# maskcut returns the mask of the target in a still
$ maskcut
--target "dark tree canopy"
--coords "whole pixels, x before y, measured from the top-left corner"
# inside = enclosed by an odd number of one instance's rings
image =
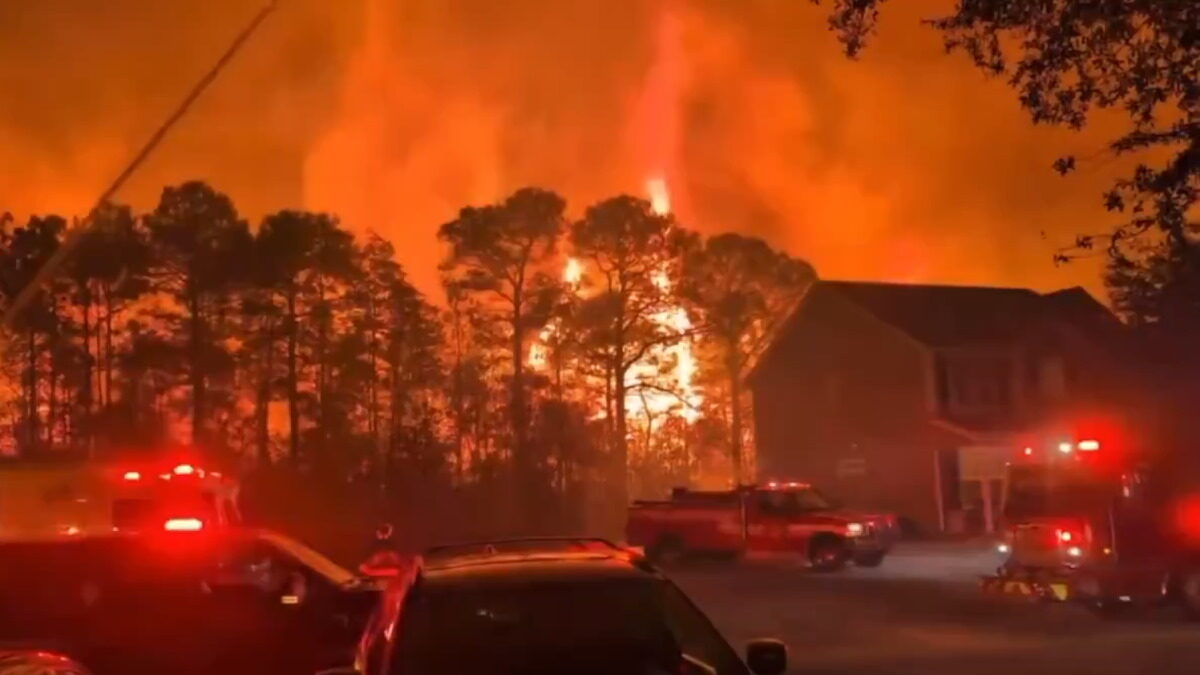
[[[694,247],[684,258],[678,293],[698,320],[699,328],[713,344],[726,381],[728,407],[730,457],[736,479],[740,481],[743,464],[744,427],[743,422],[745,402],[741,390],[748,366],[766,347],[779,321],[786,317],[815,276],[810,264],[773,249],[763,240],[734,233],[723,233],[709,238],[702,247]]]
[[[948,51],[965,53],[984,72],[1005,78],[1034,122],[1082,129],[1099,109],[1119,110],[1126,118],[1125,131],[1108,143],[1111,154],[1137,153],[1144,160],[1103,194],[1104,206],[1118,216],[1113,224],[1079,236],[1075,245],[1056,256],[1062,262],[1097,248],[1109,257],[1106,279],[1115,308],[1135,323],[1197,326],[1195,314],[1200,307],[1200,220],[1197,203],[1200,198],[1200,3],[1190,0],[958,0],[952,13],[927,22],[941,33]],[[852,56],[858,53],[872,30],[883,0],[831,0],[831,24]],[[1076,167],[1076,157],[1060,158],[1053,168],[1066,175]]]

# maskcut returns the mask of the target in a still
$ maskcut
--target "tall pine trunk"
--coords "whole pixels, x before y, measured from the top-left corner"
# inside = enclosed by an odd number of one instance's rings
[[[203,335],[201,313],[201,303],[197,293],[192,290],[188,302],[190,314],[189,331],[189,347],[190,383],[192,390],[192,435],[193,443],[201,446],[205,439],[204,427],[205,423],[206,383],[202,363],[202,343]]]
[[[274,371],[273,357],[274,353],[274,323],[268,319],[266,323],[266,341],[263,368],[259,379],[255,414],[256,430],[256,453],[259,466],[265,466],[270,462],[269,449],[269,408],[271,400],[271,383]]]
[[[742,408],[741,371],[735,350],[735,345],[730,347],[731,353],[727,358],[727,374],[729,382],[731,406],[730,415],[731,440],[730,453],[732,476],[735,486],[743,483],[743,431]]]
[[[113,336],[113,322],[115,310],[115,305],[112,298],[112,287],[106,287],[104,292],[105,302],[105,323],[103,348],[104,354],[104,389],[102,405],[106,407],[112,404],[114,361]],[[98,335],[97,342],[98,352],[100,347]]]
[[[94,388],[94,378],[93,373],[95,361],[92,355],[92,329],[91,314],[92,304],[90,292],[85,281],[82,293],[82,301],[83,307],[81,323],[81,336],[83,344],[83,356],[84,362],[83,373],[83,381],[80,393],[80,401],[85,419],[90,419],[93,412]]]
[[[516,484],[522,496],[520,500],[525,502],[532,484],[532,472],[527,439],[527,413],[525,396],[523,352],[524,334],[521,291],[518,287],[514,292],[512,337],[510,346],[512,355],[513,371],[510,395],[510,411],[513,439],[513,463],[517,478]]]
[[[370,373],[368,399],[369,403],[368,428],[372,444],[377,448],[379,444],[379,427],[378,388],[377,384],[378,376],[377,342],[378,338],[376,323],[375,297],[373,291],[367,290],[367,321],[369,328],[368,352]]]
[[[328,459],[329,422],[328,367],[328,338],[329,324],[331,320],[331,309],[326,303],[324,280],[319,274],[317,280],[317,299],[322,312],[318,319],[318,329],[316,349],[316,357],[318,366],[317,381],[318,426],[317,461],[323,462]]]
[[[58,422],[58,414],[59,410],[58,401],[58,385],[59,375],[55,362],[53,348],[50,357],[49,383],[48,400],[48,411],[46,429],[46,436],[45,447],[48,449],[53,449],[55,445],[55,433]]]
[[[616,427],[614,431],[613,460],[617,474],[615,478],[615,501],[617,506],[623,509],[629,501],[628,487],[629,479],[626,397],[626,375],[628,367],[624,363],[624,342],[623,335],[619,330],[616,345],[616,358],[618,362],[613,366],[613,392]]]
[[[298,335],[298,323],[296,313],[296,290],[294,281],[289,281],[287,296],[287,320],[288,324],[287,369],[288,405],[289,423],[289,458],[294,464],[299,461],[300,436],[297,363]]]
[[[27,451],[30,455],[37,451],[40,436],[39,427],[38,400],[37,355],[35,331],[30,327],[27,336],[27,394],[26,398],[27,408],[26,417],[27,439]]]

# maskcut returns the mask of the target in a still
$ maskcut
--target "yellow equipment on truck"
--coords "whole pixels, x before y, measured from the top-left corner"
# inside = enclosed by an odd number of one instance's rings
[[[0,539],[19,540],[159,531],[196,531],[236,525],[240,520],[237,504],[238,487],[236,481],[193,460],[180,457],[96,460],[77,457],[0,459]]]

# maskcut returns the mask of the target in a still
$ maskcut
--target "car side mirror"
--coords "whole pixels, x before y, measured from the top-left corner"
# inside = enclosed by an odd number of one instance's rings
[[[748,643],[746,650],[746,663],[753,675],[779,675],[787,671],[787,647],[782,641],[771,639],[757,639]]]

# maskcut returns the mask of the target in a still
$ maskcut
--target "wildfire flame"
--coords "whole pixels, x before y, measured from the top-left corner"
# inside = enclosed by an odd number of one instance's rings
[[[665,179],[661,177],[652,177],[646,181],[646,188],[651,204],[652,211],[659,215],[665,215],[671,212],[671,203],[669,190]]]
[[[646,419],[656,429],[670,416],[677,416],[692,424],[699,416],[699,406],[702,401],[695,384],[698,367],[691,337],[684,337],[677,342],[652,349],[645,359],[631,367],[626,374],[627,393],[625,404],[626,412],[631,418]],[[529,346],[528,359],[530,366],[537,369],[549,368],[550,346],[560,328],[558,321],[551,321],[539,331],[537,339]],[[677,304],[653,315],[651,320],[669,331],[686,336],[694,328],[685,309]],[[665,178],[654,178],[646,182],[653,209],[660,214],[668,213],[670,198]],[[577,258],[568,258],[563,266],[562,279],[575,293],[579,294],[585,267]],[[670,293],[675,285],[669,270],[664,268],[657,271],[651,279],[661,291]],[[661,372],[658,365],[664,362],[672,364],[670,373]]]
[[[568,258],[563,273],[563,281],[567,284],[574,287],[578,287],[582,279],[583,269],[582,265],[576,258]]]

